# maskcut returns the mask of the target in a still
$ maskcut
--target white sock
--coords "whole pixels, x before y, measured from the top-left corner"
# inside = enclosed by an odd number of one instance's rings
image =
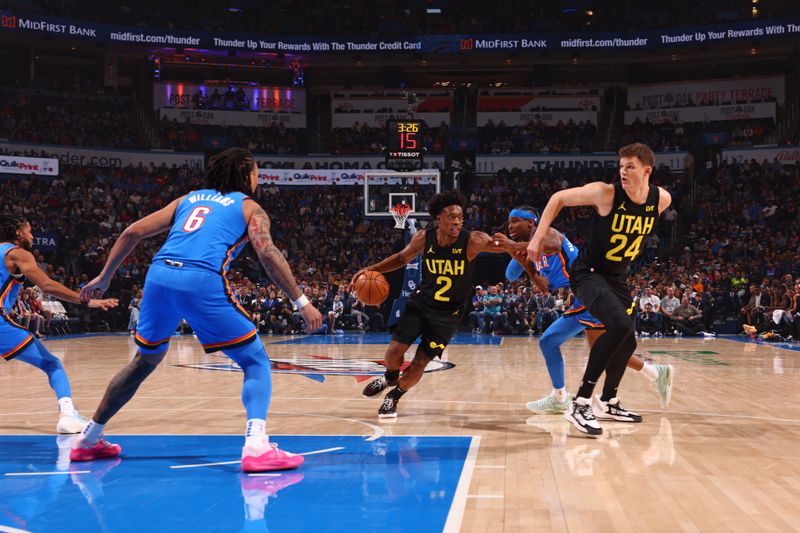
[[[265,432],[266,424],[265,419],[248,419],[247,421],[245,438],[246,436],[245,446],[259,448],[268,443],[268,437]]]
[[[60,416],[70,416],[70,417],[74,415],[74,406],[71,397],[63,397],[58,399],[59,409]]]
[[[658,371],[655,365],[644,361],[642,369],[639,372],[641,373],[651,382],[656,380],[658,376]]]
[[[566,398],[568,394],[565,388],[566,387],[563,387],[559,389],[553,389],[551,393],[554,397],[555,397],[560,401],[564,401]]]
[[[82,433],[83,443],[92,446],[98,442],[102,438],[105,426],[105,424],[96,423],[92,418],[89,422],[84,429]]]

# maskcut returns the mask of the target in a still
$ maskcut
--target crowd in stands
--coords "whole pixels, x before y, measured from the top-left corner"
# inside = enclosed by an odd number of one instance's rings
[[[796,312],[796,279],[800,272],[800,166],[783,167],[776,162],[722,163],[712,174],[697,177],[692,203],[687,200],[692,186],[683,175],[670,173],[665,167],[658,167],[651,180],[670,189],[674,200],[634,267],[630,282],[639,306],[638,330],[645,333],[711,332],[720,321],[733,320],[758,328],[780,310],[780,321],[792,323]],[[59,178],[4,176],[0,179],[0,212],[22,214],[30,220],[35,231],[57,236],[59,253],[36,251],[37,261],[51,277],[77,289],[98,273],[115,238],[127,224],[161,207],[184,192],[201,186],[200,173],[188,167],[130,167],[123,169],[62,165]],[[269,209],[274,240],[283,249],[298,280],[326,318],[328,332],[349,328],[380,329],[383,325],[377,308],[363,308],[345,288],[354,272],[396,251],[402,244],[401,233],[391,229],[391,222],[362,219],[362,188],[325,186],[281,187],[274,184],[260,187],[254,197]],[[504,231],[509,210],[520,203],[543,207],[552,192],[598,179],[614,180],[616,170],[575,168],[556,171],[552,169],[505,170],[469,185],[465,226],[488,232]],[[483,331],[540,332],[571,304],[569,290],[544,295],[527,280],[499,285],[497,276],[474,279],[501,303],[485,301],[471,325]],[[297,331],[303,328],[286,297],[268,279],[248,247],[233,266],[230,276],[232,290],[252,313],[260,330],[277,333]],[[102,315],[66,304],[67,315],[80,320],[82,328],[124,329],[153,254],[163,241],[163,236],[144,241],[120,268],[110,290],[123,304],[116,312]],[[584,244],[591,212],[587,209],[567,209],[553,225],[579,247]],[[30,290],[17,311],[36,333],[47,333],[49,317],[25,299],[43,298]],[[686,325],[671,316],[685,295],[689,306]],[[766,297],[749,301],[754,289]],[[672,243],[671,236],[679,223],[679,239]]]
[[[109,147],[135,149],[149,148],[148,144],[131,112],[131,98],[110,92],[102,94],[87,92],[64,93],[56,87],[52,89],[31,89],[0,87],[0,137],[22,143],[67,145],[83,147]]]
[[[747,146],[767,144],[773,144],[777,142],[775,123],[774,119],[759,119],[735,121],[715,121],[700,123],[667,122],[655,124],[648,121],[644,122],[637,119],[634,123],[624,126],[621,139],[622,144],[638,141],[650,145],[656,152],[685,151],[695,148],[689,142],[701,135],[706,134],[710,137],[705,144],[714,145]]]
[[[307,150],[305,144],[305,129],[289,129],[282,123],[274,123],[263,127],[230,125],[226,126],[212,125],[199,125],[163,119],[159,124],[160,145],[161,149],[170,149],[178,151],[189,151],[198,152],[213,145],[208,144],[215,140],[222,143],[226,146],[242,146],[254,153],[290,155],[305,154]]]
[[[584,153],[593,151],[597,136],[597,129],[595,125],[589,122],[580,122],[576,124],[571,120],[566,123],[559,121],[555,126],[550,126],[540,121],[532,121],[520,126],[507,126],[502,122],[495,124],[490,120],[487,124],[479,129],[479,152],[490,154],[533,153]]]
[[[9,0],[6,7],[20,12],[127,25],[278,35],[355,35],[435,33],[439,34],[474,33],[581,31],[588,29],[598,32],[644,30],[668,27],[687,27],[724,22],[752,20],[751,4],[734,0],[713,0],[700,4],[686,0],[675,1],[667,8],[659,5],[649,6],[645,11],[634,9],[632,2],[580,3],[571,9],[561,3],[533,3],[526,0],[511,0],[499,3],[489,3],[473,0],[437,3],[442,12],[432,16],[426,9],[434,4],[423,2],[400,3],[384,0],[362,3],[337,2],[327,3],[310,0],[278,0],[263,5],[253,2],[223,3],[206,0],[193,2],[190,10],[180,3],[166,3],[153,0],[119,2],[50,0]],[[760,16],[766,19],[800,16],[800,9],[794,2],[768,2],[758,6]]]

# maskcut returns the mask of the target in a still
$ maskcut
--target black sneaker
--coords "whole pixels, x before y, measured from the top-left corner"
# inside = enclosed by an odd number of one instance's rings
[[[363,396],[369,398],[376,396],[384,390],[389,386],[393,386],[397,384],[397,382],[390,383],[386,380],[385,376],[380,376],[369,383],[364,389],[362,393]]]
[[[378,411],[378,415],[380,419],[389,418],[397,418],[397,413],[396,411],[399,400],[393,397],[394,396],[387,395]]]
[[[580,397],[574,397],[566,411],[565,418],[573,424],[578,430],[591,436],[597,436],[601,435],[603,431],[596,419],[592,410],[591,401],[588,399]]]
[[[642,417],[635,413],[629,411],[622,407],[617,397],[611,399],[607,402],[603,402],[598,395],[597,401],[593,409],[596,418],[625,422],[638,423],[642,422]]]

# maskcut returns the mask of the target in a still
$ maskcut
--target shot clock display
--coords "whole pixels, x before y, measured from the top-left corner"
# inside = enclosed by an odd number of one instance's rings
[[[422,169],[423,165],[422,129],[423,122],[419,120],[393,120],[387,120],[387,143],[386,168],[392,170],[415,170]]]

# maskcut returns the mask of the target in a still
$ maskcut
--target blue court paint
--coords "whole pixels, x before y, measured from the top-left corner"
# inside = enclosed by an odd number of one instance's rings
[[[307,456],[305,464],[293,471],[256,476],[240,473],[239,464],[173,469],[169,466],[238,461],[243,438],[239,436],[109,436],[109,440],[123,446],[122,458],[72,464],[59,458],[59,441],[64,458],[72,438],[67,436],[0,436],[0,525],[34,531],[160,531],[387,531],[440,532],[444,528],[469,451],[472,437],[383,437],[370,443],[357,436],[282,436],[273,438],[282,448],[298,453],[340,447],[344,449]],[[73,472],[57,475],[5,476],[9,472]]]
[[[752,338],[738,335],[720,335],[716,337],[726,340],[750,344],[755,344],[772,347],[795,351],[800,351],[800,342],[793,341],[785,342],[769,342],[759,338],[753,339]]]
[[[383,345],[387,345],[391,339],[391,334],[387,333],[347,333],[336,335],[305,335],[290,339],[277,341],[273,343],[269,343],[268,338],[263,336],[261,339],[270,344],[308,344],[331,345],[351,345],[355,344],[370,345],[376,344]],[[479,335],[471,333],[456,333],[448,345],[498,345],[502,344],[503,336]]]

